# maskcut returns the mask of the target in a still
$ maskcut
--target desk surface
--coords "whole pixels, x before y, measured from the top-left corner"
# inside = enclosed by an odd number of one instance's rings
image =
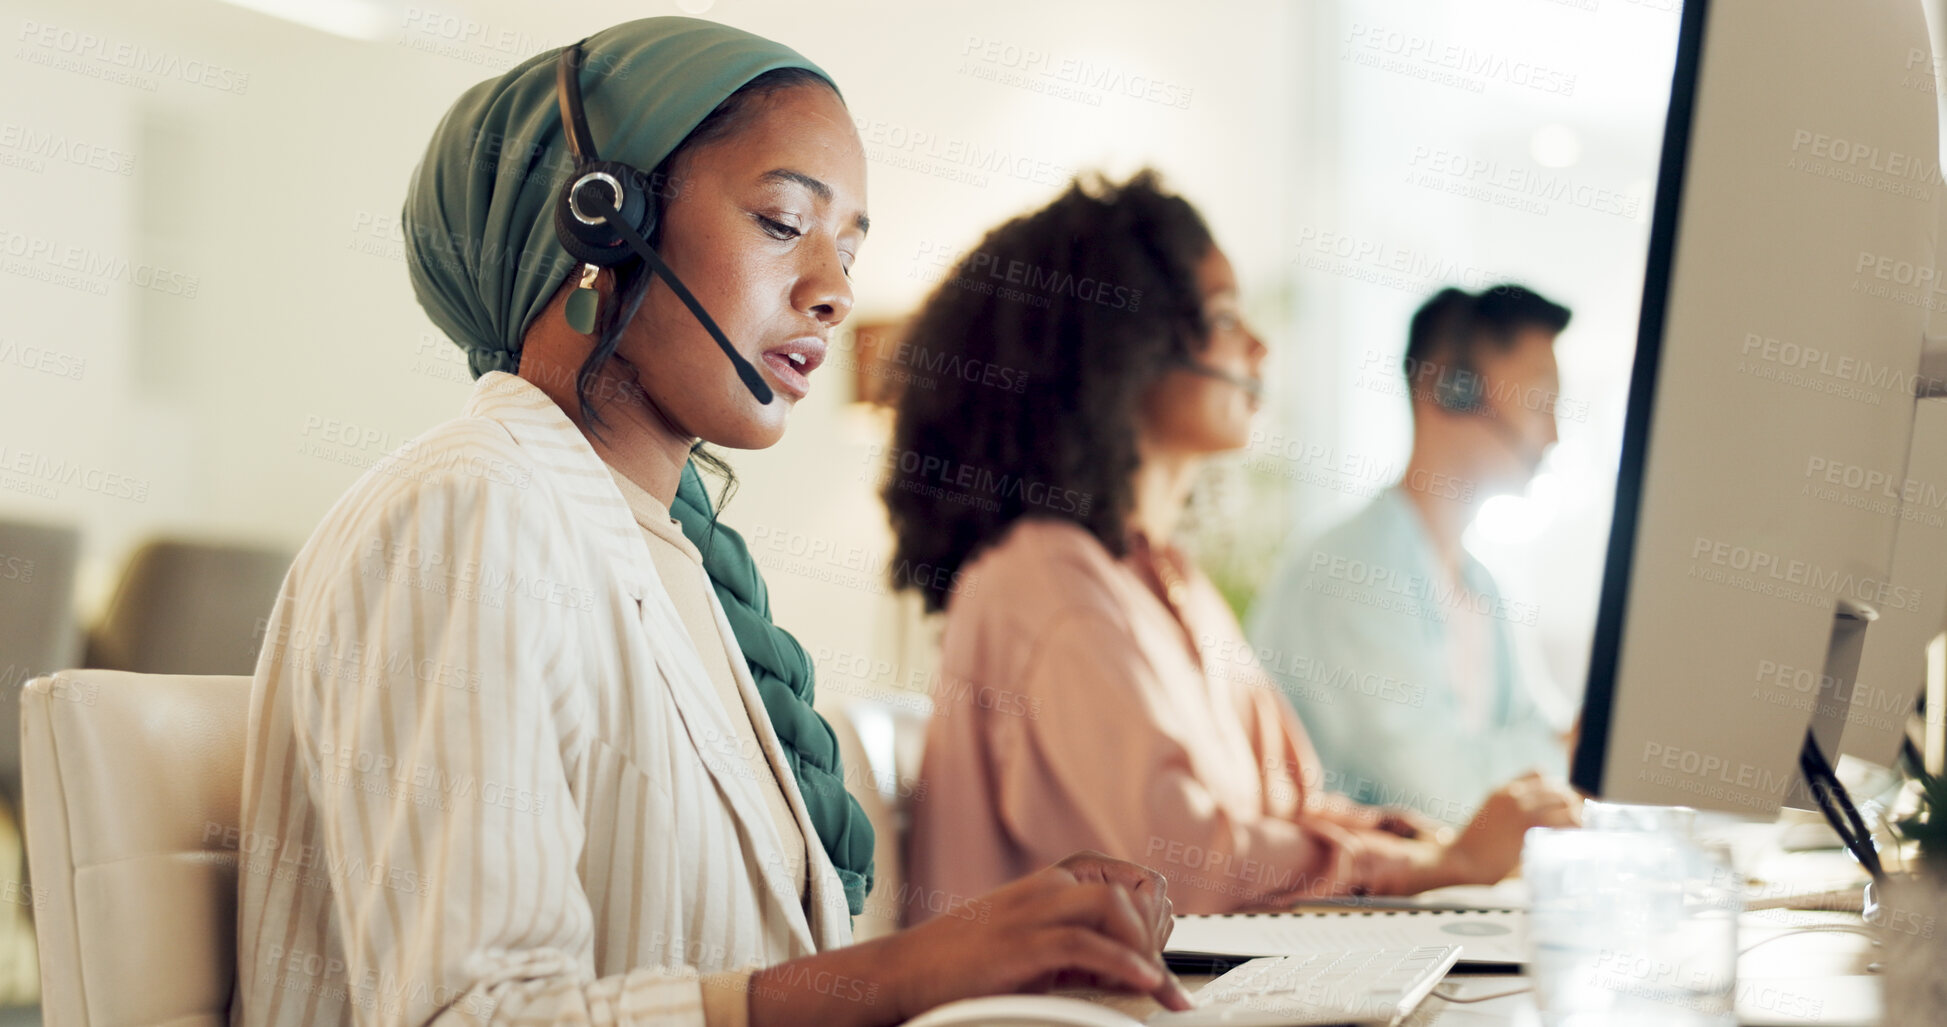
[[[1864,988],[1876,991],[1876,980],[1866,969],[1878,957],[1874,942],[1861,934],[1820,932],[1779,937],[1749,952],[1739,963],[1739,1007],[1741,1024],[1817,1024],[1836,1013],[1848,996]],[[1539,1026],[1531,992],[1524,992],[1477,1003],[1457,1004],[1430,996],[1406,1022],[1405,1027],[1487,1027],[1491,1025]],[[1740,948],[1799,926],[1859,922],[1857,915],[1779,911],[1746,914],[1740,926]],[[1526,976],[1450,974],[1437,990],[1460,997],[1486,996],[1528,987]],[[1067,992],[1103,1004],[1140,1020],[1161,1008],[1148,998],[1093,991]],[[1213,976],[1186,976],[1183,984],[1194,993]]]
[[[1746,913],[1740,921],[1740,951],[1751,950],[1738,960],[1738,1008],[1741,1025],[1795,1025],[1872,1023],[1840,1015],[1859,1007],[1862,996],[1876,1014],[1880,981],[1868,968],[1882,953],[1873,940],[1858,933],[1818,932],[1776,937],[1798,927],[1862,923],[1857,914],[1776,909]],[[1739,868],[1770,885],[1812,884],[1822,886],[1853,879],[1863,885],[1864,873],[1841,851],[1786,852],[1777,847],[1782,827],[1769,824],[1725,824],[1714,827],[1712,837],[1734,847]],[[1490,1025],[1540,1026],[1531,991],[1518,994],[1477,1003],[1457,1004],[1430,996],[1406,1022],[1406,1027],[1486,1027]],[[1450,974],[1436,990],[1464,998],[1525,989],[1531,982],[1523,975]],[[1488,888],[1460,888],[1421,897],[1471,904],[1526,906],[1526,891],[1516,880]],[[1140,1021],[1160,1008],[1150,999],[1095,991],[1070,993],[1113,1007]],[[1193,993],[1214,977],[1193,975],[1183,982]],[[1768,937],[1775,937],[1752,950],[1751,945]]]

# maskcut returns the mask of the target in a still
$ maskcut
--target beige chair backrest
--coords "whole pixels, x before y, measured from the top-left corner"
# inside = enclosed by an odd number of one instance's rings
[[[905,854],[911,819],[911,802],[921,785],[918,773],[931,702],[921,693],[888,694],[884,700],[856,699],[847,702],[838,716],[830,718],[845,767],[845,783],[866,814],[875,831],[874,886],[862,914],[854,919],[854,937],[863,942],[899,929],[908,892],[905,871]]]
[[[33,680],[23,689],[21,711],[27,847],[35,895],[44,1015],[51,1027],[225,1026],[235,974],[235,896],[239,817],[250,678],[158,675],[73,670]]]

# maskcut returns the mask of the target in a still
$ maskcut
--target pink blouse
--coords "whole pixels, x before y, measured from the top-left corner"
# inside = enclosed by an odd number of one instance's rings
[[[1143,863],[1165,874],[1177,913],[1208,913],[1289,905],[1305,896],[1395,890],[1406,858],[1402,840],[1377,828],[1380,813],[1322,792],[1322,771],[1300,723],[1254,658],[1234,616],[1208,579],[1186,562],[1181,623],[1139,574],[1135,556],[1119,561],[1086,530],[1070,521],[1035,518],[1018,521],[1001,542],[964,568],[947,611],[941,670],[913,814],[905,906],[909,924],[937,914],[970,915],[969,899],[1084,848]]]

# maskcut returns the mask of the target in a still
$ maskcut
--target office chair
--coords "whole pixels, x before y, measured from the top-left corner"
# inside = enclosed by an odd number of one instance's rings
[[[162,538],[144,544],[130,557],[112,602],[89,636],[85,666],[150,674],[249,674],[254,671],[261,630],[295,554],[288,550]]]
[[[44,1009],[48,1023],[102,1027],[226,1025],[235,972],[235,905],[244,743],[251,679],[243,676],[166,676],[83,669],[35,679],[22,692],[22,711],[28,855],[34,879]],[[832,721],[848,771],[845,778],[877,831],[875,887],[856,929],[861,940],[897,930],[903,910],[905,838],[927,715],[903,695],[900,705],[858,700]]]
[[[36,678],[22,692],[26,840],[34,887],[44,1015],[49,1024],[102,1027],[149,1025],[227,1027],[235,967],[238,826],[250,681],[248,677],[142,675],[85,669]]]
[[[0,522],[0,685],[5,687],[4,701],[0,701],[0,790],[16,811],[20,801],[18,690],[32,677],[76,664],[79,647],[79,628],[74,609],[73,591],[81,539],[76,528],[20,522]]]
[[[839,716],[829,718],[839,742],[847,785],[875,830],[874,885],[863,912],[854,920],[854,937],[863,941],[899,930],[906,900],[905,855],[911,820],[911,804],[919,785],[918,770],[932,703],[921,693],[900,693],[885,700],[857,699],[846,703]]]

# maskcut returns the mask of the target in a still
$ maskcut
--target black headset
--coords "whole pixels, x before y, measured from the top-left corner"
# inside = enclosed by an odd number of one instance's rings
[[[1463,356],[1450,363],[1436,379],[1432,397],[1436,405],[1445,410],[1457,414],[1488,414],[1485,386],[1471,359]]]
[[[775,395],[754,366],[736,351],[717,324],[646,240],[656,215],[651,198],[651,176],[626,163],[599,160],[585,115],[579,78],[583,58],[582,41],[563,48],[557,67],[557,93],[561,114],[575,168],[560,192],[554,211],[555,230],[564,249],[579,261],[598,268],[611,267],[636,257],[645,262],[697,319],[729,359],[743,383],[760,403],[769,404]]]
[[[1542,456],[1516,428],[1501,418],[1487,403],[1487,388],[1470,356],[1459,356],[1444,368],[1435,383],[1431,397],[1437,407],[1452,414],[1478,417],[1516,455],[1532,468],[1539,466]]]

